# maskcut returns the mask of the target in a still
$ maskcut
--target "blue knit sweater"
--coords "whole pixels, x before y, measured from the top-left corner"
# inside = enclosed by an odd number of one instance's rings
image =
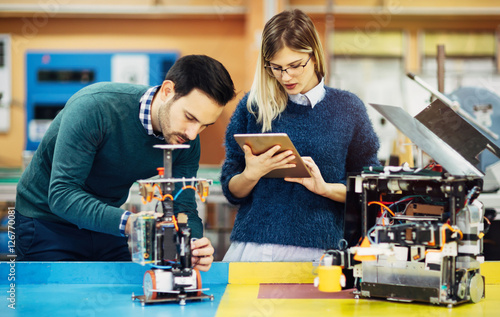
[[[231,236],[232,241],[244,242],[267,243],[305,247],[326,248],[337,248],[339,240],[343,238],[343,220],[344,204],[323,197],[313,193],[300,184],[287,182],[282,179],[262,178],[247,197],[240,199],[233,196],[228,189],[228,183],[233,176],[242,172],[245,166],[244,154],[232,136],[237,133],[261,133],[261,125],[256,123],[255,117],[249,113],[246,107],[248,95],[241,100],[232,116],[226,132],[226,158],[222,168],[221,181],[224,195],[231,203],[240,205]],[[379,165],[377,154],[379,146],[378,138],[373,129],[362,101],[352,93],[336,89],[326,87],[326,97],[313,107],[299,105],[289,101],[285,110],[273,123],[271,132],[288,134],[301,156],[311,156],[318,166],[326,183],[346,183],[347,173],[361,171],[364,166]]]

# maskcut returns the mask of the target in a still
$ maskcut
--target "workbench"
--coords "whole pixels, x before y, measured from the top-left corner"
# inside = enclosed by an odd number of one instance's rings
[[[233,263],[215,262],[209,272],[202,272],[202,286],[210,288],[204,293],[214,295],[214,300],[191,301],[182,306],[175,302],[142,306],[140,302],[132,300],[132,294],[138,295],[142,294],[142,277],[147,268],[131,262],[0,262],[0,291],[2,299],[0,303],[0,316],[77,316],[111,316],[116,317],[139,316],[219,316],[359,316],[468,316],[497,316],[500,305],[500,262],[484,262],[481,267],[481,273],[486,277],[486,297],[476,304],[468,303],[455,306],[451,308],[421,303],[406,303],[375,299],[354,299],[351,289],[328,294],[320,292],[312,285],[316,268],[313,263],[270,263],[266,262],[246,263]],[[14,294],[15,310],[8,307],[10,295]],[[15,281],[9,281],[9,275],[15,277]],[[14,288],[9,283],[15,283]]]

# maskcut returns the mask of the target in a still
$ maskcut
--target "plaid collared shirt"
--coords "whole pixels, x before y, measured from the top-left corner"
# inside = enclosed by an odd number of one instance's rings
[[[151,115],[151,105],[153,98],[155,94],[161,86],[153,86],[147,90],[140,100],[140,107],[139,118],[142,124],[149,135],[153,135],[158,138],[163,140],[163,137],[155,134],[153,129]],[[122,215],[121,220],[119,225],[119,229],[122,236],[126,236],[125,231],[127,221],[129,217],[132,213],[129,211],[125,211]]]
[[[151,105],[153,98],[155,94],[161,86],[154,86],[147,90],[145,94],[141,97],[140,102],[140,107],[139,118],[144,127],[149,135],[153,135],[160,139],[164,139],[163,137],[155,134],[153,129],[151,115]]]

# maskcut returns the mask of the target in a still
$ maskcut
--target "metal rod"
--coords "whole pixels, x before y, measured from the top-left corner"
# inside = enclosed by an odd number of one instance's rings
[[[424,167],[423,160],[423,152],[421,148],[420,147],[416,147],[417,151],[417,167],[423,168]]]
[[[367,197],[368,193],[366,188],[363,188],[361,195],[362,203],[361,224],[361,236],[363,239],[367,236],[368,226],[368,218],[367,220],[368,214],[368,204]],[[363,187],[366,184],[362,184]]]
[[[172,178],[172,154],[173,150],[171,149],[164,149],[163,156],[164,170],[164,174],[165,178]]]
[[[444,93],[445,87],[444,89],[445,69],[445,49],[444,45],[438,45],[437,48],[437,71],[438,87],[438,91],[442,93]]]

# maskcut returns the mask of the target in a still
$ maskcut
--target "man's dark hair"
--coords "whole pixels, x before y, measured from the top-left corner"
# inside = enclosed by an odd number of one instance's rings
[[[205,93],[209,97],[222,106],[226,105],[235,95],[235,91],[233,82],[225,67],[218,61],[205,55],[187,55],[177,60],[167,73],[165,80],[171,80],[175,85],[175,99],[188,95],[194,89],[198,89]]]

